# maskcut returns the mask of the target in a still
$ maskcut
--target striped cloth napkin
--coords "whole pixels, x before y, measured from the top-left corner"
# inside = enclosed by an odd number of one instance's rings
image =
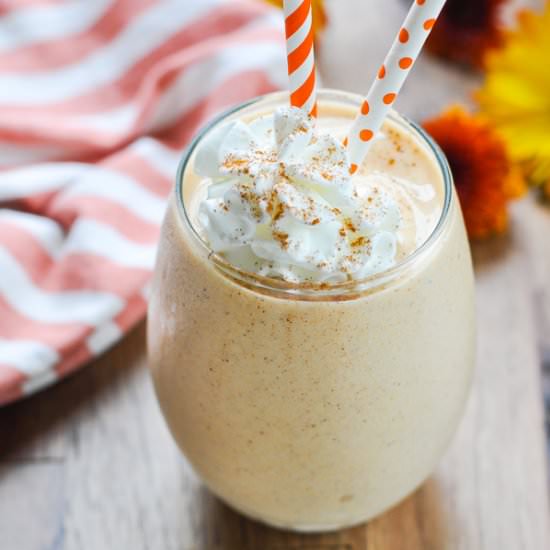
[[[282,18],[278,12],[256,0],[0,0],[0,405],[49,385],[112,346],[146,314],[146,297],[165,200],[170,191],[180,153],[199,127],[221,109],[250,97],[286,86],[287,80]]]

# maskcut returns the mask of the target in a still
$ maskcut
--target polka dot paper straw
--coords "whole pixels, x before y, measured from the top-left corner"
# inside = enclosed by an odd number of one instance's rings
[[[314,46],[311,7],[311,0],[284,0],[284,8],[288,70],[290,85],[290,99],[291,105],[305,109],[311,116],[316,116],[317,109],[316,100],[315,66],[314,59]]]
[[[399,32],[365,99],[348,136],[348,146],[350,161],[350,173],[354,173],[360,165],[368,152],[372,139],[381,126],[410,71],[442,9],[446,0],[415,0],[402,27]]]

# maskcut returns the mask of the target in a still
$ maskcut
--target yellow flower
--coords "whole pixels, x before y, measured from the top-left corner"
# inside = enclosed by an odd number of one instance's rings
[[[471,238],[483,238],[495,233],[503,232],[507,225],[507,203],[512,199],[522,195],[525,190],[525,183],[520,171],[510,160],[503,140],[488,123],[475,115],[471,115],[460,107],[454,106],[438,116],[422,124],[443,150],[449,162],[462,208],[468,233]]]
[[[476,94],[481,113],[503,136],[513,159],[520,164],[526,175],[532,183],[545,186],[547,192],[550,197],[550,2],[547,2],[544,12],[540,14],[530,11],[521,11],[518,17],[518,27],[505,34],[503,48],[489,52],[486,59],[487,74],[483,86]]]
[[[325,27],[327,21],[326,12],[323,4],[323,0],[312,0],[312,10],[313,28],[315,36]],[[283,6],[283,0],[265,0],[269,3],[282,8]]]

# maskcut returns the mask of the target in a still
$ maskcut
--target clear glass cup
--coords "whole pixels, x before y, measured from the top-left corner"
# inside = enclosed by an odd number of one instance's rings
[[[303,531],[330,530],[362,522],[384,511],[415,489],[432,471],[456,430],[468,393],[474,360],[475,320],[472,264],[463,221],[447,162],[438,147],[420,128],[394,113],[390,117],[404,132],[411,133],[440,169],[445,196],[441,217],[431,236],[419,249],[392,269],[362,280],[337,284],[327,288],[310,284],[295,284],[243,272],[212,252],[193,226],[188,215],[184,176],[192,163],[195,148],[212,128],[233,118],[272,109],[287,102],[287,93],[257,98],[218,117],[199,134],[183,156],[162,229],[148,317],[148,344],[149,362],[160,406],[176,442],[209,488],[232,507],[267,524]],[[358,109],[362,98],[342,92],[323,90],[318,98]]]

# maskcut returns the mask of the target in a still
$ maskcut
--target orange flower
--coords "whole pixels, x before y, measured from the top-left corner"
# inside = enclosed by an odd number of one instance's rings
[[[480,238],[505,231],[507,224],[507,203],[512,199],[520,196],[526,191],[526,185],[518,167],[511,162],[504,142],[490,125],[477,116],[471,115],[459,107],[454,106],[439,116],[425,122],[424,126],[427,131],[437,142],[445,153],[449,162],[462,208],[468,233],[471,238]]]
[[[312,0],[312,9],[313,29],[315,36],[325,27],[327,20],[326,12],[323,4],[323,0]],[[269,3],[281,8],[283,7],[283,0],[265,0]]]
[[[435,54],[459,63],[481,68],[483,64],[484,53],[489,49],[499,46],[502,40],[499,20],[501,7],[508,0],[448,0],[441,14],[427,43],[426,47]]]

